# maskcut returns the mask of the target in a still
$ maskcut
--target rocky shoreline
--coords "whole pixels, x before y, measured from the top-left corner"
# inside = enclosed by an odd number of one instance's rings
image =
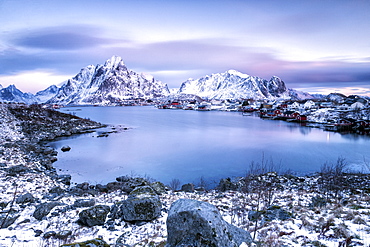
[[[36,106],[30,106],[15,104],[0,104],[1,143],[0,148],[0,246],[216,246],[368,246],[370,242],[370,174],[349,174],[345,172],[343,160],[328,166],[316,175],[300,177],[289,174],[280,174],[264,169],[251,170],[247,176],[233,179],[222,179],[216,189],[208,191],[201,187],[191,184],[183,185],[181,190],[176,191],[160,182],[139,177],[121,176],[114,181],[103,185],[85,183],[70,185],[70,175],[58,175],[52,165],[56,158],[54,150],[43,144],[57,137],[83,133],[105,126],[96,122]]]

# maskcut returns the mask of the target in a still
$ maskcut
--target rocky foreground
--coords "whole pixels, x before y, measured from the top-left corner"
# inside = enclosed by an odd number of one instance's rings
[[[103,126],[99,123],[35,106],[0,104],[0,232],[0,246],[179,246],[370,246],[370,177],[366,174],[345,174],[345,161],[339,158],[337,163],[327,165],[315,176],[296,177],[290,174],[280,175],[265,169],[265,164],[261,164],[257,169],[251,169],[248,175],[242,178],[228,179],[221,180],[217,188],[207,191],[203,188],[192,184],[183,185],[181,190],[174,190],[160,183],[143,178],[123,176],[117,177],[115,181],[104,185],[83,183],[75,185],[70,184],[70,175],[58,175],[52,165],[57,151],[42,144],[57,137],[81,133]]]

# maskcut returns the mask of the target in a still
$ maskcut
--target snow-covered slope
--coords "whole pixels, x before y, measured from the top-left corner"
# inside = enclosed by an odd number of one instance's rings
[[[283,81],[274,75],[269,81],[261,78],[252,76],[233,70],[225,71],[227,72],[214,74],[200,78],[196,80],[190,79],[184,82],[179,89],[179,93],[192,94],[205,98],[212,99],[233,99],[242,98],[265,99],[285,98],[289,98],[289,93]]]
[[[50,86],[47,89],[37,92],[35,96],[37,99],[38,103],[44,103],[50,99],[55,96],[58,91],[58,87],[54,85]]]
[[[82,69],[76,76],[71,79],[67,80],[54,97],[48,101],[48,103],[69,104],[96,104],[107,105],[119,102],[126,99],[133,99],[140,98],[147,99],[169,95],[169,91],[167,85],[153,78],[153,76],[144,74],[143,73],[139,74],[127,68],[121,58],[117,56],[113,56],[112,58],[106,61],[104,65],[90,65]]]
[[[29,93],[24,93],[15,87],[15,85],[11,85],[5,88],[0,87],[0,101],[3,102],[14,102],[30,104],[37,103],[37,99],[36,98],[33,94]]]

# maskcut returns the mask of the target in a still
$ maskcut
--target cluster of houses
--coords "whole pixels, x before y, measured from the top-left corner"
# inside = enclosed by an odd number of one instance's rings
[[[177,100],[169,101],[156,105],[160,109],[181,109],[186,110],[209,111],[213,110],[224,111],[238,111],[243,113],[243,115],[250,115],[254,112],[262,118],[277,120],[282,120],[294,122],[311,123],[318,123],[325,129],[331,131],[354,131],[368,134],[370,129],[370,103],[365,99],[361,97],[350,97],[340,101],[330,100],[317,100],[289,101],[279,100],[270,102],[247,99],[243,100],[211,100],[207,101],[187,100]]]

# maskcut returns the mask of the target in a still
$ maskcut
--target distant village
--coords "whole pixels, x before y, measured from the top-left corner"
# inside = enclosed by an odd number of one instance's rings
[[[370,107],[369,100],[359,96],[354,95],[347,97],[328,97],[321,99],[297,100],[272,100],[274,101],[246,99],[236,100],[203,100],[199,98],[191,100],[169,100],[157,104],[158,109],[175,109],[203,111],[236,111],[240,112],[245,116],[257,115],[262,118],[276,120],[283,120],[291,122],[298,122],[310,127],[319,127],[329,131],[348,132],[355,132],[361,134],[369,134],[370,130]]]

